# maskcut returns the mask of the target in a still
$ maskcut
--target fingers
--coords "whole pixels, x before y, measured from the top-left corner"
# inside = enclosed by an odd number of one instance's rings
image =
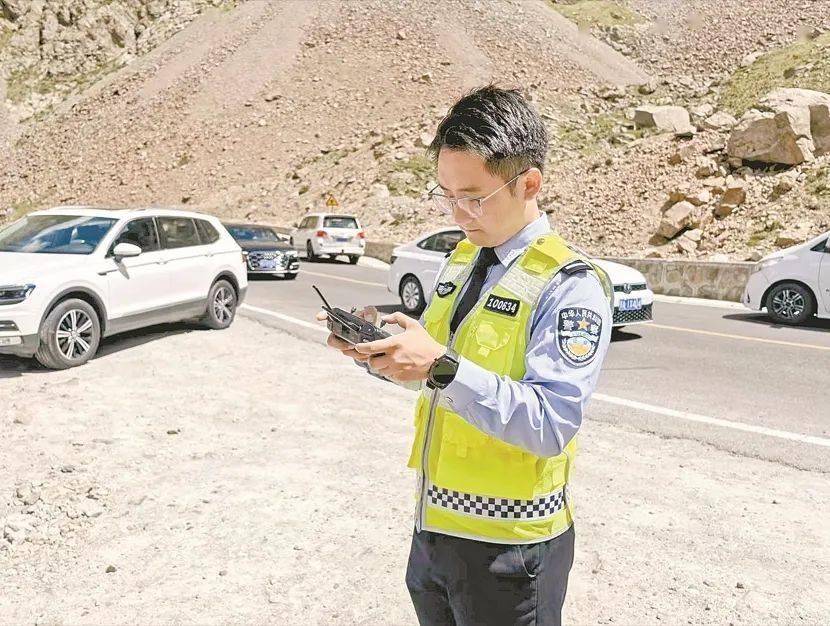
[[[368,306],[363,309],[356,314],[363,319],[372,323],[376,324],[378,313],[376,307],[372,306]]]
[[[326,321],[327,317],[327,313],[324,311],[319,311],[316,315],[315,317],[317,321]]]
[[[353,351],[354,346],[345,341],[344,341],[333,334],[329,334],[326,344],[330,347],[339,350],[342,352],[349,351]]]
[[[373,356],[365,357],[370,368],[375,371],[380,372],[388,368],[393,364],[393,359],[389,356],[386,355],[382,356]]]
[[[414,325],[419,325],[417,321],[411,318],[405,314],[400,312],[397,312],[390,315],[385,316],[381,319],[387,323],[393,323],[406,330],[410,328]]]
[[[355,349],[362,354],[366,354],[369,355],[388,351],[398,344],[399,339],[394,336],[384,339],[355,345]]]

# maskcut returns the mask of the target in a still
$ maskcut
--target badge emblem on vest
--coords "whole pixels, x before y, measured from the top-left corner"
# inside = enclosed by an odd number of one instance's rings
[[[456,283],[450,282],[444,282],[437,285],[436,291],[437,295],[441,297],[445,297],[449,295],[454,292],[457,287]]]
[[[579,307],[569,307],[561,310],[558,315],[557,332],[557,345],[562,356],[570,363],[576,366],[582,366],[591,362],[595,356],[598,348],[602,327],[602,319],[600,315],[591,309]]]
[[[490,295],[484,306],[485,309],[493,312],[502,314],[513,317],[517,315],[519,309],[520,301],[515,299],[501,297],[494,295]]]

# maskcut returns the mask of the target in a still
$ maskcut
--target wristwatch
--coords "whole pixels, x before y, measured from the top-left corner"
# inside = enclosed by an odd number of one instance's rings
[[[446,353],[433,362],[428,372],[427,387],[431,388],[444,389],[454,380],[459,364],[459,358],[457,353],[451,349],[447,349]]]

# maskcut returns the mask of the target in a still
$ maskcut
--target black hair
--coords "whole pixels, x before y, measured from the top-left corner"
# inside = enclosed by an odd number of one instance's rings
[[[436,162],[441,149],[462,150],[477,154],[485,160],[485,167],[492,174],[500,177],[505,181],[534,166],[543,172],[548,146],[547,130],[538,113],[517,89],[503,89],[491,84],[470,92],[455,103],[439,125],[436,134],[427,151]]]

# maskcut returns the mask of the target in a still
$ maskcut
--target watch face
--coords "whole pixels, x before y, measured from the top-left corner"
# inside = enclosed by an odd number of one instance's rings
[[[457,363],[451,360],[442,358],[435,362],[431,374],[432,378],[439,384],[445,386],[452,382],[455,376],[457,369]]]

